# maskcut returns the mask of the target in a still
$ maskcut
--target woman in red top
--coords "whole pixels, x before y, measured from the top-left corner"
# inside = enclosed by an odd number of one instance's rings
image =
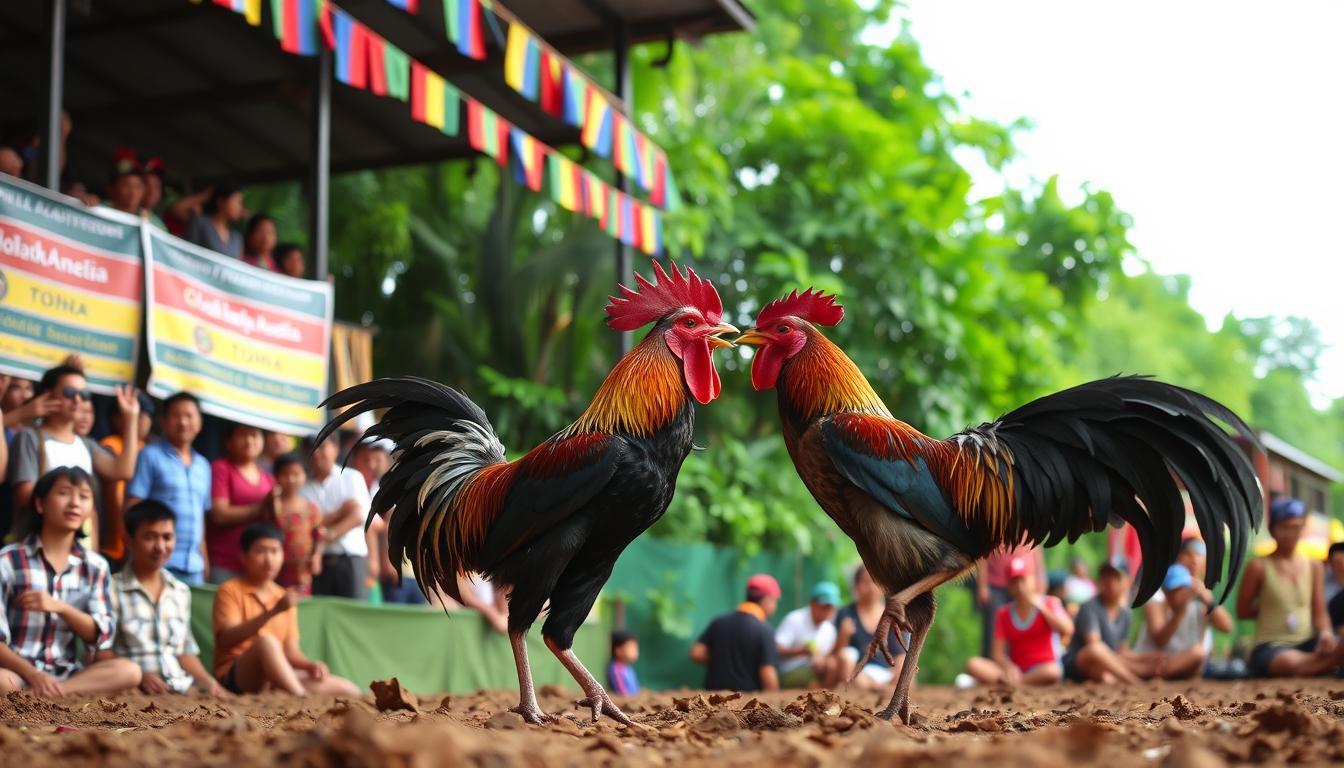
[[[966,672],[981,683],[988,685],[1003,683],[1011,686],[1024,685],[1051,685],[1062,679],[1059,636],[1072,634],[1074,627],[1067,611],[1057,599],[1043,595],[1037,590],[1032,565],[1024,558],[1014,558],[1008,565],[1008,589],[1014,601],[1000,608],[995,618],[995,630],[992,648],[992,659],[977,656],[967,661]]]
[[[225,457],[212,462],[212,505],[207,517],[206,540],[210,583],[218,584],[240,575],[243,570],[243,555],[240,544],[241,533],[250,523],[273,519],[273,504],[270,496],[275,481],[270,474],[261,469],[257,462],[263,443],[260,429],[231,422],[225,432]]]

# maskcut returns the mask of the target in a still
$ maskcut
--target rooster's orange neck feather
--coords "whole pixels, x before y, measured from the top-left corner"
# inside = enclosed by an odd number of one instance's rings
[[[673,420],[686,403],[686,393],[679,362],[667,345],[662,333],[654,331],[622,358],[608,375],[584,412],[565,432],[566,436],[592,432],[621,433],[639,436],[650,436]]]
[[[803,347],[786,365],[778,385],[785,401],[796,417],[805,422],[821,417],[848,411],[859,412],[891,417],[890,412],[856,365],[841,349],[817,332],[809,330],[809,340]]]

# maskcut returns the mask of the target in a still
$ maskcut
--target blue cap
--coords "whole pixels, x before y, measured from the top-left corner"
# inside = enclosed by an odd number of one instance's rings
[[[1189,570],[1186,566],[1179,564],[1173,564],[1168,569],[1162,585],[1163,589],[1168,591],[1192,586],[1193,582],[1192,576]]]
[[[840,591],[837,585],[829,581],[824,581],[816,583],[811,591],[810,598],[820,604],[831,606],[838,606],[840,601]]]
[[[1279,523],[1289,519],[1305,517],[1306,508],[1303,502],[1294,498],[1284,497],[1272,501],[1270,509],[1270,525]]]
[[[1181,546],[1181,550],[1189,550],[1202,557],[1207,555],[1207,549],[1205,544],[1202,540],[1192,537],[1184,540]]]

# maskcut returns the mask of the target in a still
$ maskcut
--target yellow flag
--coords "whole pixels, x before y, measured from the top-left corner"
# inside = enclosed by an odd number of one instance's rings
[[[521,25],[516,23],[510,25],[507,38],[506,51],[505,72],[506,82],[515,90],[521,92],[523,88],[524,75],[527,47],[527,32]]]

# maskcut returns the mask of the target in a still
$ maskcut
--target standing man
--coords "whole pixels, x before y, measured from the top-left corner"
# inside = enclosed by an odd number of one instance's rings
[[[370,507],[370,495],[363,476],[354,468],[337,466],[338,446],[335,440],[329,439],[311,447],[309,478],[301,492],[303,496],[316,504],[322,516],[322,526],[327,532],[327,540],[322,559],[322,572],[314,577],[312,594],[347,597],[363,600],[367,597],[370,574],[368,545],[363,525]]]
[[[189,587],[163,568],[175,547],[175,513],[158,501],[146,500],[126,510],[125,523],[129,561],[124,569],[112,577],[111,601],[117,621],[111,654],[135,662],[142,671],[140,690],[147,694],[186,693],[194,684],[212,696],[227,695],[222,686],[204,668],[199,658],[199,649],[191,630],[191,592]]]
[[[206,511],[210,510],[211,470],[208,461],[192,447],[201,430],[202,418],[198,399],[189,393],[180,392],[164,400],[162,423],[163,439],[150,444],[141,451],[134,475],[125,491],[127,509],[144,499],[158,500],[175,513],[176,541],[166,569],[190,584],[202,584],[208,566],[203,536]]]
[[[707,666],[704,688],[710,690],[728,690],[748,692],[779,690],[779,681],[777,669],[778,653],[773,632],[766,620],[776,610],[781,591],[777,581],[769,574],[757,574],[748,579],[745,601],[734,611],[717,618],[711,623],[690,650],[691,660]]]

